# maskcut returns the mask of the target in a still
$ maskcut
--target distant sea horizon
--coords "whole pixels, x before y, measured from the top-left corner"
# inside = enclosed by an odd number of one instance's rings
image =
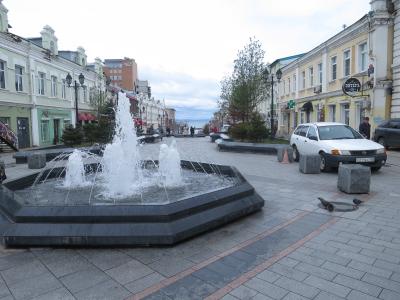
[[[175,121],[180,122],[182,122],[187,123],[189,127],[194,126],[196,128],[203,128],[205,124],[207,124],[208,123],[210,119],[192,119],[194,120],[186,119],[178,119]]]

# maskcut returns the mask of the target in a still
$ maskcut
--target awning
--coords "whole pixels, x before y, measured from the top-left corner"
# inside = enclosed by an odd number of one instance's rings
[[[96,116],[90,113],[78,113],[78,120],[81,121],[91,121],[96,120]]]
[[[313,110],[313,106],[311,102],[309,101],[303,104],[305,105],[302,106],[302,110],[312,112]]]

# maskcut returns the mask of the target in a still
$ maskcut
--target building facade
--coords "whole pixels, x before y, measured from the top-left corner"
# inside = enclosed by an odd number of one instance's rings
[[[392,100],[390,110],[390,118],[400,118],[400,0],[393,0],[391,10],[394,16],[394,28],[393,51],[393,63],[392,67],[393,79],[393,89]]]
[[[300,123],[322,121],[333,121],[345,123],[357,129],[363,117],[369,116],[372,128],[390,116],[392,77],[391,73],[393,30],[393,18],[387,7],[387,1],[379,0],[372,0],[371,5],[371,12],[350,26],[345,28],[339,33],[281,69],[283,74],[278,89],[278,136],[289,136],[296,126]],[[342,85],[348,78],[357,78],[362,85],[361,92],[354,97],[350,97],[343,92]]]
[[[138,78],[138,74],[137,65],[134,59],[128,58],[126,57],[122,59],[104,59],[104,71],[106,76],[110,79],[112,84],[117,86],[121,88],[125,91],[132,91],[130,92],[136,91],[136,85]]]
[[[151,128],[156,129],[165,130],[165,124],[166,118],[165,109],[165,105],[163,101],[148,97],[148,95],[140,92],[137,96],[139,112],[139,118],[141,122],[142,128],[145,132]]]
[[[49,26],[44,27],[39,38],[26,39],[8,32],[8,24],[3,23],[7,20],[7,10],[0,1],[0,18],[1,22],[0,43],[0,121],[6,124],[17,134],[20,148],[35,146],[43,146],[60,143],[64,126],[76,123],[75,96],[74,89],[67,85],[66,78],[69,73],[74,81],[78,81],[78,75],[83,74],[85,78],[84,86],[78,88],[78,112],[89,114],[93,112],[93,105],[91,104],[90,91],[104,88],[102,75],[90,70],[86,66],[86,56],[83,48],[79,48],[74,54],[77,59],[65,58],[58,49],[58,41],[53,29]]]

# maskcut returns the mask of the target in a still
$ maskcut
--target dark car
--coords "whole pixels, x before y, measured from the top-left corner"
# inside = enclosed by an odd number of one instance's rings
[[[374,140],[382,145],[387,148],[392,147],[400,147],[400,119],[391,119],[386,121],[385,121],[378,126],[375,130],[374,136]]]

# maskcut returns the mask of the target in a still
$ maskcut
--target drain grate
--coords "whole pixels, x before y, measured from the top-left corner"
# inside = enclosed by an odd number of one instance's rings
[[[333,205],[334,209],[333,211],[342,212],[347,212],[354,211],[358,209],[358,205],[355,205],[350,203],[342,202],[331,201],[329,202]],[[323,209],[327,209],[320,203],[319,202],[318,206]]]

